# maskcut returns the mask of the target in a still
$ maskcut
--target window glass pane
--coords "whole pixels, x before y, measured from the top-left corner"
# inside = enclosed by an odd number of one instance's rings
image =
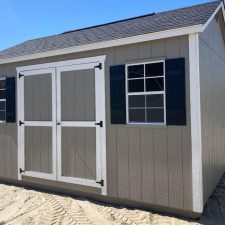
[[[5,111],[0,111],[0,121],[5,121]]]
[[[6,91],[4,90],[0,90],[0,99],[5,99],[6,97]]]
[[[163,91],[164,89],[164,78],[150,78],[146,79],[146,91]]]
[[[129,122],[145,122],[145,109],[129,109]]]
[[[164,74],[163,69],[164,71],[163,67],[163,63],[150,63],[152,64],[148,64],[144,65],[147,67],[145,67],[146,71],[145,74],[146,72],[146,77],[159,76],[163,76]]]
[[[147,122],[152,123],[163,123],[164,121],[164,109],[147,109]]]
[[[128,69],[128,78],[140,78],[144,77],[144,65],[135,65],[133,66],[129,66]]]
[[[164,105],[164,100],[163,96],[164,98],[163,94],[155,94],[151,95],[147,95],[146,98],[146,107],[163,107]]]
[[[6,104],[5,103],[7,102],[3,101],[0,101],[0,110],[5,110]]]
[[[138,95],[136,96],[129,96],[129,107],[145,107],[145,95]]]
[[[143,92],[144,90],[144,79],[138,79],[136,80],[129,80],[128,83],[128,92]]]

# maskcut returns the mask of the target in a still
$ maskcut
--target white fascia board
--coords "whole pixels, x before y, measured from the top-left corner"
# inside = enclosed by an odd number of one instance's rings
[[[200,92],[200,79],[199,56],[199,33],[189,34],[189,59],[190,81],[190,102],[191,124],[191,133],[192,155],[192,191],[193,211],[198,213],[202,213],[203,209],[203,186],[202,163],[202,147],[201,124],[201,115]]]
[[[204,25],[203,25],[201,33],[202,32],[207,28],[207,27],[216,15],[220,9],[222,9],[224,17],[224,21],[225,19],[224,7],[223,0],[221,3],[217,8],[212,15]]]
[[[180,28],[169,30],[158,32],[142,35],[134,36],[126,38],[118,39],[107,41],[96,43],[83,45],[60,49],[38,53],[22,56],[11,58],[2,59],[0,60],[0,64],[3,64],[16,62],[35,59],[60,55],[62,55],[74,53],[87,51],[106,48],[132,44],[161,39],[173,37],[178,36],[187,35],[193,33],[202,32],[202,26],[203,28],[202,24],[198,25],[187,27]]]

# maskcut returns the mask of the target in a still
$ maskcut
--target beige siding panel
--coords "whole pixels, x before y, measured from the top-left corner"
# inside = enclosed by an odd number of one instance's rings
[[[167,130],[165,129],[155,129],[154,132],[154,151],[155,171],[155,203],[159,205],[164,205],[168,206],[168,192],[169,188],[168,183],[168,163],[167,142]]]
[[[48,160],[52,158],[52,132],[50,127],[26,127],[25,130],[25,169],[26,171],[30,171],[46,173],[52,173],[52,160]]]
[[[130,190],[129,185],[129,155],[128,142],[128,138],[127,129],[123,126],[118,126],[117,129],[117,148],[118,172],[118,197],[123,198],[127,198],[128,200],[130,196],[129,194]]]
[[[25,116],[25,120],[30,121],[51,121],[52,115],[52,109],[51,111],[52,105],[51,98],[52,94],[51,83],[51,74],[44,74],[42,75],[28,76],[24,78],[24,94]]]
[[[123,47],[116,47],[115,50],[115,58],[114,56],[115,63],[112,65],[124,64],[126,60],[126,47],[122,46]]]
[[[180,50],[180,42],[179,38],[175,38],[177,39],[169,39],[165,41],[165,50],[166,54],[165,55],[169,58],[177,58],[179,56]]]
[[[6,168],[6,142],[5,140],[6,136],[5,134],[6,126],[2,124],[1,128],[0,132],[1,131],[0,139],[1,143],[1,146],[0,144],[1,148],[1,174],[4,178],[6,176],[6,172],[5,174]]]
[[[81,178],[85,178],[86,165],[85,164],[85,137],[84,128],[77,128],[76,131],[76,138],[75,136],[76,144],[76,160],[75,164],[76,168],[76,177]]]
[[[139,50],[137,45],[131,45],[133,46],[128,46],[126,49],[126,59],[127,61],[132,60],[137,60],[138,58],[139,51],[137,50]]]
[[[96,180],[96,133],[95,128],[86,128],[85,131],[85,155],[86,167],[86,171],[85,178],[87,179]]]
[[[76,71],[62,72],[61,79],[62,84],[61,85],[61,99],[62,121],[91,121],[95,120],[95,79],[94,70],[82,70],[80,71]]]
[[[147,43],[143,43],[139,44],[139,59],[147,59],[151,58],[152,46],[151,41],[149,44],[149,42]]]
[[[64,176],[81,178],[85,178],[93,180],[97,179],[96,178],[96,133],[95,128],[79,128],[63,127],[62,130],[62,175]]]
[[[141,172],[141,156],[140,133],[140,129],[138,128],[132,128],[128,130],[128,138],[129,144],[128,142],[129,148],[129,173],[130,193],[130,199],[138,201],[141,201],[141,189],[142,191],[141,183],[141,177],[142,179]]]
[[[153,133],[153,129],[143,128],[141,128],[141,171],[142,191],[142,201],[145,202],[154,202],[155,190],[155,175],[154,170],[155,166],[154,157],[154,144]]]
[[[225,35],[222,31],[221,26],[225,26],[221,19],[222,14],[220,13],[217,18],[213,20],[205,31],[200,36],[200,63],[201,107],[202,129],[202,146],[203,172],[204,202],[206,202],[225,170],[225,141],[224,137],[225,129],[225,114],[224,112],[225,104],[224,100],[225,96],[225,78],[224,74],[225,68],[225,44],[224,40]]]
[[[152,204],[157,204],[169,207],[177,207],[182,208],[180,201],[184,198],[183,208],[187,210],[192,210],[191,169],[191,153],[189,100],[188,51],[188,36],[177,38],[173,38],[143,43],[140,44],[86,52],[48,58],[18,63],[17,65],[28,65],[47,62],[58,61],[106,54],[106,63],[105,67],[106,75],[106,108],[107,168],[107,187],[109,196],[145,202]],[[187,126],[183,126],[176,130],[169,131],[170,127],[141,126],[121,125],[112,125],[110,122],[110,108],[109,65],[115,65],[124,64],[128,61],[132,61],[146,59],[161,58],[172,58],[185,57],[186,61],[187,73],[186,79],[187,87],[186,93],[187,105]],[[67,149],[62,159],[67,162],[63,167],[63,173],[77,173],[76,166],[79,162],[75,164],[70,163],[68,164],[71,153],[73,160],[77,161],[78,154],[72,156],[72,152],[77,150],[75,143],[68,144],[71,138],[74,134],[70,132],[65,133],[65,137],[62,145]],[[91,101],[82,103],[81,98],[78,100],[82,107],[78,109],[74,109],[73,103],[68,106],[63,106],[64,114],[69,118],[71,113],[76,112],[76,115],[82,116],[86,118],[90,116],[89,108],[85,114],[86,109],[91,105]],[[85,147],[85,133],[80,132],[79,136],[79,148]],[[2,142],[0,132],[0,144],[6,145],[5,134],[4,130],[5,126],[0,124],[0,131],[3,135]],[[177,165],[173,165],[173,155],[182,160]],[[62,91],[64,96],[71,97],[75,95],[75,89],[67,94]],[[174,195],[169,198],[169,193],[174,193],[178,190],[180,198],[179,200]],[[0,154],[5,159],[6,152],[5,148],[0,148]],[[75,186],[80,190],[91,192],[90,188]],[[8,65],[14,72],[10,74],[16,75],[15,64]],[[11,170],[9,173],[17,174],[17,168],[11,166]],[[6,166],[3,159],[3,165],[0,165],[5,176]],[[62,81],[62,87],[66,90],[68,89],[66,81]],[[182,164],[183,168],[183,174],[173,172],[180,169]],[[0,71],[4,73],[6,66],[0,66]],[[16,150],[13,154],[13,159],[17,162]],[[83,73],[80,82],[88,77]],[[90,176],[85,169],[82,176]],[[10,131],[10,138],[16,140],[16,136],[12,138],[12,131]],[[180,187],[179,179],[182,179],[183,187]],[[173,180],[178,183],[179,188],[173,184]],[[30,179],[36,182],[44,182],[37,179]],[[48,181],[44,181],[45,185],[53,183]],[[71,88],[76,83],[69,83]],[[91,91],[88,85],[86,91]],[[89,97],[91,92],[85,92]],[[89,153],[85,151],[84,158]],[[174,142],[179,144],[173,146]],[[78,140],[74,138],[74,142]],[[132,159],[136,156],[136,160]],[[85,81],[84,83],[91,84]],[[175,133],[178,136],[174,137]]]
[[[84,73],[84,110],[84,117],[86,121],[96,120],[95,119],[95,71],[93,70],[85,70]]]
[[[182,150],[182,134],[181,129],[183,128],[177,127],[169,127],[168,130],[168,160],[169,180],[169,205],[171,206],[175,206],[178,208],[182,208],[183,206],[183,168],[182,157],[183,159]],[[176,137],[176,142],[175,140]]]
[[[152,49],[151,47],[152,53],[152,57],[155,58],[159,57],[163,57],[167,56],[165,54],[165,41],[163,40],[156,40],[158,41],[153,41],[152,44]]]

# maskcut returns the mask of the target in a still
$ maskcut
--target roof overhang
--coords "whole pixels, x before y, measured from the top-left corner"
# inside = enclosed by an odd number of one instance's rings
[[[4,64],[23,61],[42,58],[68,54],[81,52],[93,50],[113,47],[132,44],[156,40],[179,36],[188,35],[194,33],[198,33],[203,32],[218,12],[221,8],[222,9],[224,20],[225,22],[225,16],[224,5],[222,1],[221,3],[209,19],[204,25],[201,24],[193,26],[185,27],[174,29],[158,32],[141,35],[124,38],[107,41],[100,42],[96,43],[88,44],[66,48],[59,49],[37,53],[27,55],[11,57],[11,58],[0,59],[0,64]]]

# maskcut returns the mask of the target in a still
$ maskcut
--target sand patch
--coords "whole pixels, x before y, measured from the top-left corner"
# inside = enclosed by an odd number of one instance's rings
[[[171,217],[162,216],[145,211],[137,210],[132,210],[125,208],[118,208],[98,203],[91,202],[85,199],[74,198],[67,196],[55,195],[31,190],[27,190],[22,188],[0,184],[0,225],[10,224],[11,225],[79,225],[132,225],[185,225],[198,224],[196,223],[191,223]]]

